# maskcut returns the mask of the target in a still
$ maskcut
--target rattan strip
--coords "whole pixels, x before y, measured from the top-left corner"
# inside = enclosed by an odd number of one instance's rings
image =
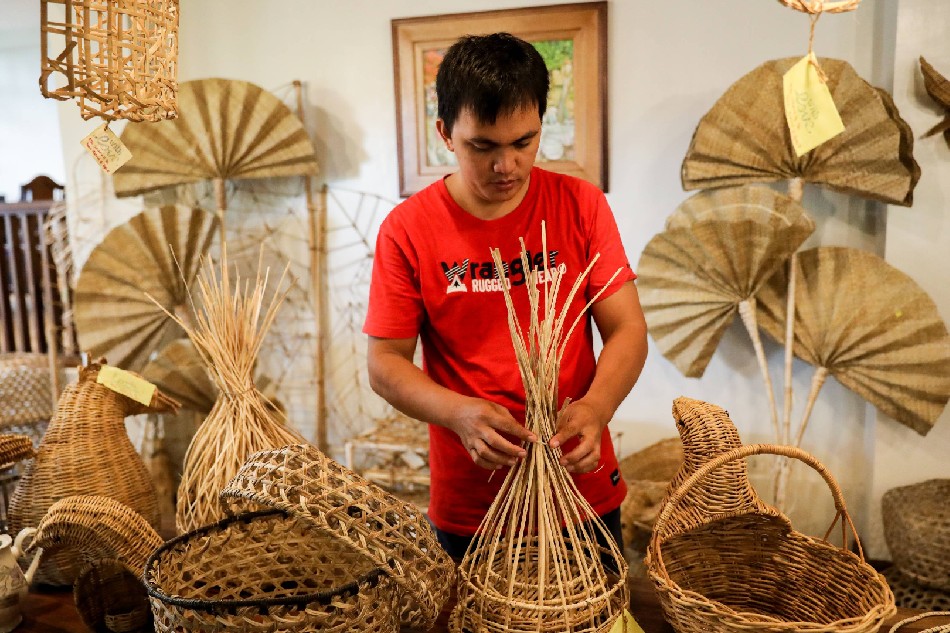
[[[29,436],[16,434],[4,434],[0,436],[0,469],[7,468],[20,461],[31,458],[34,454],[32,439]]]
[[[13,353],[0,355],[0,428],[5,429],[15,426],[49,421],[53,413],[53,401],[48,357],[44,354]]]
[[[679,633],[698,633],[712,630],[735,629],[778,633],[876,633],[884,620],[896,612],[893,594],[882,576],[865,562],[858,542],[859,556],[847,550],[847,530],[858,538],[837,484],[826,468],[810,454],[791,446],[750,445],[731,450],[710,460],[673,491],[658,519],[646,563],[668,620]],[[683,511],[683,501],[691,488],[721,466],[751,455],[773,454],[802,460],[822,475],[833,496],[837,513],[828,533],[840,519],[844,544],[841,548],[794,531],[788,532],[778,516],[766,514],[724,514],[691,530],[672,532],[663,528],[677,512]]]
[[[521,243],[529,307],[526,331],[522,326],[506,283],[502,284],[509,328],[525,392],[525,426],[539,438],[536,443],[527,444],[525,457],[512,466],[459,566],[458,603],[450,620],[450,628],[457,633],[468,630],[493,633],[547,631],[590,633],[610,630],[622,615],[628,596],[625,580],[628,567],[619,546],[559,461],[562,451],[547,444],[556,432],[559,407],[557,388],[562,357],[571,333],[601,293],[597,293],[577,315],[568,315],[574,299],[598,259],[598,253],[578,276],[558,309],[563,270],[547,269],[544,283],[527,258],[524,239]],[[504,280],[505,271],[499,250],[492,250],[497,275]],[[541,226],[544,261],[548,261],[545,223]],[[611,286],[615,273],[600,292]],[[609,548],[599,548],[598,541],[609,544]]]
[[[433,530],[419,508],[402,500],[331,459],[311,445],[292,445],[257,453],[250,457],[221,493],[221,500],[238,509],[277,508],[305,519],[322,532],[349,545],[391,575],[401,594],[399,618],[402,623],[425,630],[431,627],[449,596],[455,575],[454,564],[439,544]]]
[[[41,92],[46,97],[61,100],[76,99],[84,120],[96,116],[107,120],[156,121],[177,117],[178,0],[82,0],[41,0]],[[58,84],[50,88],[51,81]]]
[[[889,490],[882,496],[882,511],[885,538],[894,563],[903,574],[925,586],[944,591],[950,591],[950,479],[933,479],[926,481]]]
[[[155,620],[155,630],[161,633],[187,631],[194,633],[229,631],[304,631],[390,633],[398,631],[394,606],[395,591],[390,577],[346,543],[322,532],[305,520],[274,510],[230,517],[182,535],[163,544],[148,560],[144,576]]]
[[[167,412],[176,410],[177,404],[157,391],[148,407],[97,383],[101,362],[79,368],[79,382],[67,386],[33,460],[29,462],[10,501],[9,516],[11,530],[17,531],[27,526],[37,526],[54,504],[61,499],[75,495],[101,495],[115,500],[141,515],[156,530],[160,523],[157,498],[152,478],[128,437],[124,421],[126,416],[149,412]],[[55,585],[71,585],[82,566],[81,559],[69,551],[63,550],[53,555],[45,556],[36,574],[37,581]]]
[[[937,611],[916,615],[902,620],[890,628],[889,633],[897,633],[902,626],[914,623],[927,618],[945,616],[950,616],[950,612],[946,611]],[[925,629],[920,633],[950,633],[950,623],[946,623]]]

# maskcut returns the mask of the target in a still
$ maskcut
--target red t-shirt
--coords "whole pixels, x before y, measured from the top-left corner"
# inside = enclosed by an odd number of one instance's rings
[[[533,168],[526,196],[517,209],[496,220],[480,220],[455,203],[441,179],[396,207],[383,222],[377,240],[365,333],[376,338],[422,338],[423,370],[437,383],[461,394],[483,398],[503,405],[523,424],[525,395],[507,321],[507,310],[489,249],[498,248],[508,269],[512,299],[525,333],[529,314],[519,238],[523,238],[533,267],[546,268],[540,228],[545,221],[549,262],[564,271],[557,309],[559,313],[572,285],[597,253],[601,255],[570,306],[566,328],[619,268],[621,272],[600,298],[604,299],[634,277],[623,248],[616,223],[603,194],[587,181]],[[474,534],[506,476],[505,469],[494,474],[476,465],[455,433],[441,426],[430,425],[430,518],[443,531],[465,536]],[[560,368],[558,407],[567,396],[576,401],[586,393],[595,371],[592,321],[588,312],[569,339]],[[626,493],[608,431],[602,435],[601,460],[595,472],[573,475],[578,488],[599,515],[618,508]],[[574,440],[564,447],[566,453],[575,445]]]

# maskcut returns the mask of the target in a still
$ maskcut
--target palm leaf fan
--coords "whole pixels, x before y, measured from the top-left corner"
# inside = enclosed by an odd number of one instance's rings
[[[841,383],[875,405],[879,410],[923,435],[928,432],[950,399],[950,337],[933,301],[922,288],[908,276],[872,253],[857,249],[838,247],[822,247],[799,252],[797,259],[794,355],[817,367],[811,392],[795,444],[800,444],[812,407],[826,375],[830,373]],[[785,330],[786,271],[780,269],[760,294],[762,327],[773,338],[781,341]]]
[[[784,111],[783,76],[799,58],[787,58],[767,62],[746,75],[730,87],[699,123],[682,166],[682,183],[685,190],[705,189],[799,178],[850,194],[898,205],[911,206],[913,192],[920,175],[920,169],[913,157],[913,137],[911,129],[900,116],[889,94],[866,83],[846,61],[821,58],[820,65],[828,79],[827,83],[845,127],[845,131],[798,158],[793,150]]]
[[[925,133],[923,137],[928,137],[942,132],[948,144],[950,144],[950,81],[940,73],[921,56],[919,61],[924,79],[925,88],[929,96],[945,110],[945,115],[943,120]]]
[[[182,83],[179,92],[179,115],[177,119],[147,124],[128,123],[120,138],[133,155],[132,159],[113,175],[114,190],[119,197],[131,196],[171,186],[209,180],[214,180],[219,217],[226,208],[224,181],[231,179],[254,179],[317,174],[318,167],[312,143],[299,118],[273,94],[249,82],[215,78]]]
[[[201,257],[207,252],[213,238],[216,218],[202,209],[177,204],[145,209],[126,223],[111,230],[92,252],[81,270],[75,293],[75,320],[80,347],[95,357],[106,356],[116,366],[132,370],[141,370],[152,352],[161,348],[167,340],[181,337],[182,331],[145,294],[152,296],[169,312],[187,315],[189,302],[188,288],[197,274]]]
[[[771,276],[814,230],[814,223],[793,199],[763,187],[748,186],[700,192],[688,199],[669,218],[667,230],[654,237],[645,248],[638,265],[638,287],[649,330],[664,356],[689,378],[702,376],[726,329],[738,311],[745,312],[744,318],[754,341],[755,295]]]
[[[851,11],[857,8],[862,0],[778,0],[781,4],[801,12],[812,14],[825,13],[839,13]]]

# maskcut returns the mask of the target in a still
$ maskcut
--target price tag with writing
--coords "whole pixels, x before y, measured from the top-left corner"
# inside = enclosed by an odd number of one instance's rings
[[[131,373],[112,366],[102,365],[99,370],[97,378],[97,383],[101,384],[112,390],[147,406],[149,405],[156,391],[155,385]]]
[[[98,127],[81,141],[81,145],[91,154],[105,172],[112,174],[132,158],[132,154],[116,135],[107,126],[107,122]]]
[[[625,608],[622,614],[613,625],[609,633],[644,633],[642,629],[628,610]]]
[[[844,126],[828,87],[821,78],[816,67],[810,60],[815,60],[814,53],[809,53],[788,70],[783,79],[785,112],[793,148],[799,157],[844,131]]]

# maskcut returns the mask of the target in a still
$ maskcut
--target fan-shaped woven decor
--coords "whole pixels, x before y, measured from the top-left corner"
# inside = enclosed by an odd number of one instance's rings
[[[9,467],[17,462],[28,459],[34,455],[32,440],[29,436],[13,434],[4,434],[0,436],[0,469]]]
[[[208,370],[191,341],[186,338],[173,341],[162,348],[160,352],[142,370],[143,377],[155,384],[165,393],[179,401],[183,408],[206,414],[211,411],[218,396],[218,389],[209,375]]]
[[[805,181],[825,185],[846,193],[898,205],[911,206],[913,190],[920,176],[920,169],[913,157],[913,137],[911,129],[900,117],[890,95],[873,87],[858,76],[850,65],[843,61],[823,58],[818,61],[828,78],[827,83],[845,127],[845,131],[800,157],[795,157],[784,112],[783,75],[800,58],[789,58],[766,62],[731,86],[699,123],[682,166],[682,183],[686,191],[801,178]]]
[[[670,217],[667,230],[654,237],[645,247],[637,268],[640,297],[649,330],[661,351],[685,376],[702,376],[726,329],[740,309],[748,327],[755,324],[755,297],[760,288],[814,230],[814,224],[801,207],[788,197],[763,187],[747,187],[699,192],[688,200]],[[754,340],[758,335],[753,326],[748,328]]]
[[[286,633],[398,633],[399,627],[395,615],[393,582],[390,577],[345,541],[325,533],[305,519],[275,511],[230,517],[187,533],[165,543],[149,558],[144,576],[158,633],[205,633],[275,631]]]
[[[41,0],[41,92],[46,97],[61,100],[77,98],[83,120],[98,116],[107,120],[156,121],[176,117],[179,1],[175,0],[84,0],[80,3],[69,0]]]
[[[221,493],[221,500],[240,510],[278,509],[289,512],[305,520],[331,538],[347,545],[392,577],[400,593],[399,620],[425,631],[432,626],[449,595],[454,578],[454,564],[439,544],[425,516],[416,506],[402,500],[331,459],[311,445],[291,445],[277,449],[264,451],[251,456]]]
[[[151,353],[160,349],[168,341],[182,336],[181,330],[145,294],[152,295],[168,312],[189,312],[188,290],[213,239],[216,223],[215,216],[201,209],[176,204],[147,209],[109,232],[85,262],[76,285],[75,300],[75,318],[81,349],[95,356],[106,355],[119,368],[140,371]]]
[[[928,433],[950,399],[950,336],[934,302],[915,281],[874,254],[863,250],[839,247],[822,247],[799,252],[797,259],[796,309],[794,354],[820,369],[812,388],[815,395],[826,372],[873,404],[884,413],[921,434]],[[786,272],[778,272],[760,294],[760,321],[764,330],[777,341],[785,340]]]
[[[766,445],[733,446],[739,437],[725,411],[715,405],[682,398],[674,402],[674,415],[684,444],[685,458],[684,467],[671,483],[669,498],[656,522],[646,562],[667,620],[680,633],[738,630],[765,633],[819,632],[824,633],[876,633],[884,620],[895,613],[894,598],[882,576],[865,562],[859,546],[857,555],[848,550],[848,534],[857,536],[839,488],[827,469],[808,453],[793,447]],[[832,493],[837,511],[828,533],[841,520],[843,546],[796,532],[785,515],[762,501],[749,483],[743,458],[761,454],[775,454],[802,460],[820,473]],[[711,445],[701,441],[710,436]]]
[[[126,566],[114,559],[107,558],[92,562],[79,573],[73,589],[74,600],[81,619],[88,629],[96,633],[133,633],[153,630],[151,613],[146,589],[139,576],[131,573]]]
[[[851,11],[857,8],[862,0],[779,0],[780,3],[801,12],[812,14],[816,14],[825,12],[830,13],[838,13]]]
[[[11,531],[17,531],[27,526],[37,526],[58,500],[75,495],[102,495],[128,506],[156,529],[159,524],[155,489],[143,462],[128,438],[124,422],[126,416],[149,412],[174,411],[178,404],[156,391],[148,408],[96,382],[101,364],[96,363],[80,368],[78,382],[66,387],[55,414],[33,460],[27,466],[10,500],[9,517]],[[37,581],[57,585],[72,584],[81,566],[75,553],[62,551],[53,555],[45,555],[36,575]]]
[[[925,133],[924,138],[937,134],[942,133],[946,141],[950,145],[950,81],[940,73],[921,56],[919,61],[924,80],[925,88],[930,97],[945,109],[945,115],[943,120]]]
[[[253,84],[244,81],[221,79],[205,79],[182,83],[179,93],[179,115],[177,119],[152,125],[129,124],[120,138],[134,157],[113,175],[114,190],[119,197],[137,195],[160,188],[199,181],[315,175],[318,169],[312,144],[299,118],[284,104],[272,94]]]
[[[885,538],[895,564],[904,574],[922,585],[950,593],[950,479],[932,479],[927,481],[890,489],[882,496],[882,512]]]

